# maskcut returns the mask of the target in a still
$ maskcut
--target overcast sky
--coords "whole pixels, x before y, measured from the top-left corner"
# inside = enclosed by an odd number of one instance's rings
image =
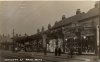
[[[66,17],[69,17],[75,15],[76,9],[81,9],[82,12],[87,12],[88,10],[93,8],[95,3],[94,1],[80,1],[82,2],[77,1],[73,2],[75,1],[68,2],[70,1],[62,1],[64,2],[58,1],[60,2],[54,1],[48,1],[50,2],[44,1],[43,2],[37,1],[39,2],[33,1],[26,1],[14,2],[8,1],[10,2],[0,2],[0,34],[8,34],[13,35],[11,34],[14,27],[15,31],[15,33],[16,33],[24,35],[22,34],[27,33],[29,35],[35,34],[37,32],[37,28],[41,29],[43,25],[45,27],[45,31],[47,29],[47,25],[50,24],[53,26],[56,20],[57,21],[61,20],[62,15],[66,15]]]

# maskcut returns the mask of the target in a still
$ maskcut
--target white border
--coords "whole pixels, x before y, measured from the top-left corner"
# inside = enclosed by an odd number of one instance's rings
[[[100,0],[0,0],[1,1],[100,1]]]

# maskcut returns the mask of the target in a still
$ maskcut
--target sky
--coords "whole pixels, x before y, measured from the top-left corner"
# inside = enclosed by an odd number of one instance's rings
[[[29,35],[32,35],[38,32],[37,31],[38,27],[41,31],[42,26],[44,26],[46,31],[49,23],[50,24],[51,24],[52,27],[56,21],[60,21],[62,17],[62,15],[66,15],[66,18],[70,17],[76,14],[76,10],[79,9],[81,9],[82,12],[86,12],[93,8],[94,8],[95,1],[0,1],[0,34],[4,34],[6,35],[8,34],[12,35],[13,29],[14,27],[15,33],[15,34],[19,34],[24,35],[25,33]]]

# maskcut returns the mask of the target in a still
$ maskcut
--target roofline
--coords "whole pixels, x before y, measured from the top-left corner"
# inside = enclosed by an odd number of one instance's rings
[[[78,22],[82,22],[84,20],[97,17],[100,15],[96,15],[91,17],[90,17],[80,20],[78,20]],[[71,21],[70,23],[63,25],[57,27],[53,27],[52,30],[55,29],[66,26],[72,23]],[[58,23],[59,23],[59,22],[58,21]]]

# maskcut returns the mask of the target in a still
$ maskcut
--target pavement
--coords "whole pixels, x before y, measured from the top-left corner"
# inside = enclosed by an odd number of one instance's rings
[[[44,53],[37,52],[39,53],[35,52],[19,52],[15,53],[17,52],[5,51],[0,51],[0,61],[3,62],[1,59],[10,58],[32,58],[46,60],[44,62],[100,62],[100,61],[98,61],[97,56],[91,55],[75,55],[71,58],[68,57],[68,54],[63,54],[60,56],[55,56],[54,53],[47,53],[47,55],[44,55]],[[4,57],[1,57],[2,56]]]

